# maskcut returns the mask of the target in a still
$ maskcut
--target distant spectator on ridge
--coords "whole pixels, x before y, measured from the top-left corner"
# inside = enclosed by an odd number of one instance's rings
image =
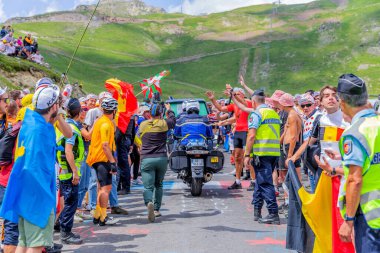
[[[6,28],[7,27],[3,26],[0,32],[0,38],[4,38],[2,37],[6,36],[7,32]]]

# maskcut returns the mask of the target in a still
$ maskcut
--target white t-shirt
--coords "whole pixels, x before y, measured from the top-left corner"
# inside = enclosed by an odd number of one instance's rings
[[[312,116],[308,118],[304,118],[303,123],[304,123],[303,128],[303,141],[304,141],[308,140],[312,133],[313,127],[314,122],[317,117],[322,114],[319,110],[315,110],[315,111]]]
[[[5,54],[7,55],[14,54],[16,50],[15,46],[9,46],[11,45],[7,46],[6,45]]]
[[[101,109],[97,108],[92,108],[94,109],[91,109],[87,112],[85,120],[84,119],[84,124],[85,124],[90,127],[92,127],[96,119],[103,115],[103,113]]]
[[[43,56],[39,54],[33,54],[32,56],[32,60],[37,63],[43,63]]]
[[[339,140],[343,132],[350,124],[344,121],[342,112],[340,109],[336,112],[331,114],[324,114],[320,119],[320,125],[319,134],[321,149],[321,158],[324,156],[332,167],[337,167],[341,165],[341,160],[332,160],[323,152],[327,149],[335,151],[339,151]]]

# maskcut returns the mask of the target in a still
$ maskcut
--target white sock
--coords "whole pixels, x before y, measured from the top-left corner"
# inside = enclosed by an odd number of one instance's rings
[[[287,198],[285,198],[285,204],[289,205],[289,199]]]
[[[237,179],[235,180],[236,184],[241,184],[240,179]]]
[[[252,184],[253,183],[256,183],[256,179],[251,179]]]

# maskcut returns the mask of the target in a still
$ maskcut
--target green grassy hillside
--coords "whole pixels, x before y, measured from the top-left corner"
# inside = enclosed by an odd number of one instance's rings
[[[178,97],[202,97],[206,89],[221,91],[226,83],[237,84],[239,73],[243,73],[248,84],[254,87],[262,87],[271,92],[280,88],[296,94],[309,89],[317,89],[326,84],[335,84],[339,75],[345,72],[353,72],[367,80],[372,94],[380,94],[380,75],[379,68],[380,46],[379,36],[380,28],[380,3],[375,0],[350,0],[347,6],[338,6],[330,0],[320,0],[309,4],[285,6],[279,6],[277,14],[272,15],[272,5],[253,6],[232,11],[204,16],[191,16],[179,14],[152,14],[135,17],[131,23],[105,23],[95,22],[88,30],[69,73],[69,79],[83,84],[84,89],[89,92],[98,92],[103,89],[104,80],[113,77],[134,82],[155,74],[164,69],[171,68],[173,72],[162,84],[165,97],[171,95]],[[66,69],[70,57],[86,25],[80,22],[29,22],[14,25],[16,35],[30,32],[38,37],[42,53],[55,71],[62,72]]]

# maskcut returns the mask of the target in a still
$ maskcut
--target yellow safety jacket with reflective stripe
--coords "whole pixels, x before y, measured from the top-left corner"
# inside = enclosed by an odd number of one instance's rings
[[[65,144],[66,140],[62,133],[59,131],[57,131],[57,144],[58,148],[57,155],[57,159],[60,166],[60,170],[59,177],[60,180],[68,180],[72,178],[72,171],[66,159],[65,150]],[[78,176],[82,176],[79,169],[84,158],[85,148],[84,149],[84,144],[81,133],[77,126],[73,123],[69,123],[73,131],[73,133],[76,137],[75,142],[75,146],[74,144],[73,149],[75,164],[78,170],[77,169]]]
[[[281,122],[279,116],[273,109],[265,107],[266,108],[261,108],[255,111],[261,116],[261,123],[259,127],[256,132],[255,140],[253,146],[253,154],[257,156],[280,156],[280,126]]]
[[[377,116],[362,118],[351,126],[345,130],[340,141],[340,151],[343,158],[344,152],[344,145],[343,141],[345,136],[352,136],[360,142],[367,155],[362,171],[362,186],[360,194],[360,207],[369,226],[374,229],[380,229],[380,115]],[[344,217],[346,213],[346,186],[345,184],[342,192],[340,192],[339,205],[342,217]],[[349,173],[349,168],[343,165],[345,178],[347,178]]]

